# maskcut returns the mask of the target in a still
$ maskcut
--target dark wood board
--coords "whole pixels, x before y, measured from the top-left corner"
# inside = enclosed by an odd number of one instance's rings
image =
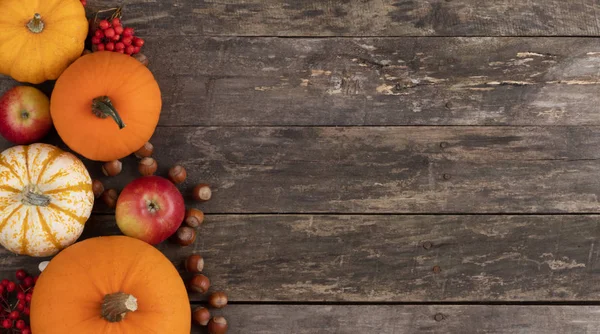
[[[371,215],[208,215],[193,246],[183,247],[167,241],[158,248],[180,268],[185,258],[195,252],[205,257],[205,273],[211,280],[214,290],[226,290],[233,302],[428,302],[553,301],[599,301],[600,297],[600,215],[541,216],[447,215]],[[93,216],[86,226],[83,238],[119,233],[112,216]],[[2,275],[12,275],[16,268],[25,267],[33,271],[40,260],[27,257],[11,255],[3,249],[0,253]],[[206,297],[192,294],[191,301],[202,301]]]
[[[366,333],[389,334],[417,333],[460,334],[498,333],[507,334],[548,334],[553,333],[586,334],[600,331],[597,315],[600,311],[599,306],[513,306],[491,305],[470,305],[450,306],[440,305],[422,306],[406,305],[372,306],[368,305],[352,306],[347,305],[333,306],[309,305],[231,305],[221,312],[228,320],[230,327],[228,333],[279,334],[299,334],[328,333],[345,334]],[[206,333],[198,327],[194,327],[193,333]]]
[[[194,185],[202,181],[213,185],[213,200],[202,206],[209,213],[507,213],[519,212],[540,213],[565,213],[600,212],[598,197],[600,193],[599,166],[600,127],[285,127],[159,127],[152,139],[155,146],[160,175],[166,175],[168,168],[181,163],[188,171],[188,179],[180,188],[188,196]],[[120,189],[138,175],[136,159],[132,157],[124,161],[124,172],[116,178],[102,178],[106,185]],[[94,175],[99,175],[100,164],[87,164]]]
[[[353,0],[331,1],[309,0],[254,0],[250,1],[240,0],[217,1],[207,0],[168,0],[154,1],[97,0],[89,2],[91,8],[108,8],[125,3],[124,15],[126,24],[134,25],[142,34],[149,35],[301,36],[524,36],[599,36],[600,24],[597,19],[600,11],[600,5],[592,0],[576,1],[550,0],[519,1],[505,0],[484,1],[472,0],[393,0],[373,1]]]
[[[163,91],[163,109],[160,124],[167,126],[204,126],[345,125],[600,125],[599,96],[600,76],[597,69],[600,65],[600,40],[584,38],[363,38],[292,39],[272,38],[211,38],[192,36],[149,37],[145,49],[150,59],[150,66]],[[0,92],[15,84],[6,78],[0,81]]]
[[[168,169],[176,164],[182,164],[188,171],[188,179],[180,187],[191,205],[195,205],[190,196],[192,188],[201,181],[212,185],[214,199],[201,207],[209,213],[517,213],[600,213],[598,198],[600,194],[599,167],[600,127],[159,127],[152,139],[159,168],[158,175],[166,176]],[[93,177],[102,179],[106,186],[121,190],[127,183],[140,176],[137,170],[137,159],[131,156],[123,160],[123,172],[113,179],[101,175],[101,163],[85,161]],[[59,144],[58,136],[52,136],[47,141]],[[4,149],[12,145],[2,140],[0,148]],[[102,205],[98,205],[95,212],[107,212]]]

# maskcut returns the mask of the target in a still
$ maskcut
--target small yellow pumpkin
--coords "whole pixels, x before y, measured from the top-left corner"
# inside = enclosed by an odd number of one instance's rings
[[[85,223],[90,216],[93,204],[92,180],[83,163],[72,154],[51,145],[37,143],[27,146],[15,146],[0,153],[0,244],[14,253],[36,256],[49,256],[74,243],[81,234]]]
[[[0,0],[0,73],[9,75],[18,81],[37,84],[47,80],[56,80],[67,66],[80,56],[84,48],[84,44],[88,31],[88,22],[86,18],[84,8],[79,0]]]

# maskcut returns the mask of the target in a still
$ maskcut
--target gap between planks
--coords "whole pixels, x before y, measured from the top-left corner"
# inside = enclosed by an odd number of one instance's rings
[[[600,300],[594,301],[578,301],[574,300],[572,301],[496,301],[467,301],[463,302],[457,301],[435,301],[413,302],[362,302],[308,301],[229,301],[227,305],[296,305],[300,306],[304,305],[309,306],[434,306],[438,305],[443,306],[528,306],[600,306]],[[193,305],[207,305],[206,301],[189,301]]]

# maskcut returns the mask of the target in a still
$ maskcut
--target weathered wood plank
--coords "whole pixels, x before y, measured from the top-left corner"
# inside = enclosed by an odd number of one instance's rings
[[[387,306],[371,306],[367,305],[355,306],[283,305],[232,305],[220,312],[226,316],[230,325],[229,333],[279,334],[283,333],[290,334],[335,333],[343,334],[366,333],[389,334],[416,333],[462,334],[466,333],[541,334],[559,334],[568,333],[573,334],[596,333],[600,331],[600,324],[597,318],[600,308],[596,306],[506,306],[496,305],[448,306],[442,305],[420,306],[393,305]],[[193,333],[204,333],[200,328],[196,327]]]
[[[600,215],[538,216],[487,216],[464,215],[459,216],[433,215],[406,216],[384,215],[363,216],[357,215],[208,215],[205,223],[201,226],[196,244],[187,248],[165,242],[158,248],[178,266],[192,253],[201,253],[205,259],[206,274],[211,280],[214,288],[227,290],[231,300],[239,302],[300,301],[311,302],[334,301],[357,302],[478,301],[598,301],[600,297]],[[118,233],[113,216],[93,216],[86,227],[83,238]],[[0,253],[2,275],[24,266],[35,270],[37,260],[26,257],[11,256],[3,249]],[[193,294],[190,300],[199,301],[205,297]]]
[[[354,127],[266,128],[176,127],[157,129],[152,141],[155,145],[160,175],[165,175],[170,166],[181,163],[188,171],[188,180],[180,187],[187,195],[197,182],[203,181],[213,185],[214,199],[203,206],[210,213],[297,213],[301,212],[344,213],[495,213],[528,212],[533,213],[600,212],[600,187],[598,158],[600,147],[600,127],[588,127]],[[123,174],[111,179],[103,178],[109,186],[121,187],[138,175],[135,158],[127,159]],[[100,167],[89,167],[98,176]]]
[[[190,193],[196,183],[205,182],[212,184],[214,199],[202,206],[207,212],[218,213],[515,213],[600,213],[600,187],[598,158],[600,147],[600,127],[307,127],[160,127],[152,138],[159,167],[158,175],[165,175],[172,165],[181,164],[188,170],[188,179],[180,187],[192,205]],[[132,156],[125,159],[123,172],[118,177],[108,178],[101,175],[101,163],[85,162],[93,177],[101,179],[107,187],[123,188],[126,184],[139,176],[136,159]],[[0,150],[11,146],[5,141],[0,141]],[[61,141],[55,136],[46,140],[53,144]],[[100,204],[96,210],[104,210]]]
[[[600,97],[597,93],[600,85],[600,41],[582,38],[345,38],[321,39],[234,38],[168,37],[149,37],[145,51],[151,59],[151,67],[163,91],[164,104],[160,125],[212,125],[221,126],[246,125],[531,125],[600,125]],[[0,79],[0,92],[15,83]],[[174,50],[164,57],[164,49]]]
[[[498,0],[493,1],[461,0],[446,1],[430,0],[411,1],[397,0],[370,1],[352,0],[337,1],[257,0],[199,1],[195,0],[144,1],[98,0],[90,4],[91,8],[109,8],[126,2],[125,23],[134,25],[144,35],[184,35],[303,36],[519,36],[527,35],[536,36],[568,35],[573,36],[599,36],[600,24],[596,18],[600,13],[600,5],[592,0],[576,1],[548,0],[524,1]]]

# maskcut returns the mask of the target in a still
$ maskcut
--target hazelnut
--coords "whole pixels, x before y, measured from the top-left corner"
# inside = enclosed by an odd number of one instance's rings
[[[141,174],[145,176],[149,176],[154,174],[157,170],[158,166],[156,160],[151,157],[145,157],[139,162],[138,169]]]
[[[118,194],[116,190],[114,189],[108,189],[103,192],[101,196],[103,201],[107,206],[107,207],[112,209],[116,207],[116,203],[118,198]]]
[[[99,198],[102,194],[104,191],[104,186],[102,182],[96,179],[94,179],[92,183],[92,190],[95,198]]]
[[[208,326],[208,333],[211,334],[225,334],[227,331],[228,327],[227,322],[225,318],[221,316],[215,316],[209,321]]]
[[[140,159],[143,158],[152,156],[154,148],[152,144],[150,142],[146,142],[143,147],[142,147],[139,149],[134,153],[136,157]]]
[[[212,192],[208,184],[198,184],[193,190],[193,198],[198,201],[202,201],[201,202],[210,200],[211,196],[212,196]]]
[[[175,234],[175,239],[178,244],[182,246],[187,246],[193,244],[196,238],[196,230],[190,227],[184,226],[178,229]]]
[[[226,306],[228,301],[227,295],[223,292],[219,291],[210,295],[209,300],[209,305],[213,307],[218,309],[222,308]]]
[[[188,226],[193,227],[197,227],[201,224],[202,224],[204,220],[204,216],[203,212],[199,210],[194,208],[191,208],[186,211],[185,218],[185,222]]]
[[[195,323],[201,326],[206,326],[208,323],[210,319],[210,313],[208,309],[204,307],[198,307],[193,310],[192,317]]]
[[[197,254],[193,254],[187,258],[185,266],[186,266],[186,270],[189,272],[196,273],[202,272],[202,271],[204,267],[204,262],[203,257]]]
[[[43,261],[39,263],[38,268],[40,272],[43,272],[48,265],[49,263],[49,261]]]
[[[119,174],[121,172],[122,168],[122,163],[118,160],[112,160],[114,161],[106,162],[102,167],[102,171],[104,175],[109,176],[115,176]]]
[[[168,176],[171,181],[175,184],[179,184],[185,181],[186,177],[187,177],[187,173],[184,167],[180,166],[181,165],[177,165],[169,169]]]
[[[134,54],[133,57],[134,58],[141,62],[144,66],[148,66],[149,62],[148,58],[143,54],[141,53],[136,53],[138,54]]]
[[[210,286],[210,282],[209,278],[204,275],[200,274],[199,275],[195,275],[191,280],[189,284],[190,289],[196,292],[198,292],[203,294],[207,292],[209,290]]]

